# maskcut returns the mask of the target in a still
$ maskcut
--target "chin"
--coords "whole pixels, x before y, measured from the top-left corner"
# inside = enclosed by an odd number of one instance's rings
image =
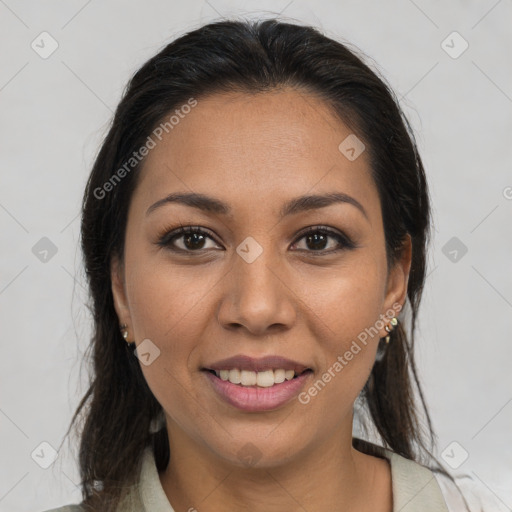
[[[276,467],[286,464],[298,456],[304,447],[298,446],[295,440],[302,438],[290,435],[286,436],[289,442],[284,442],[283,439],[271,439],[271,436],[266,437],[260,432],[260,436],[242,436],[236,440],[232,438],[228,446],[215,446],[212,450],[216,455],[224,460],[227,464],[247,469],[251,468],[256,469],[264,469]]]

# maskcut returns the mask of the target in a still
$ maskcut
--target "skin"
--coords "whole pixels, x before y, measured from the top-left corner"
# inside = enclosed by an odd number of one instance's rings
[[[187,511],[193,507],[202,512],[223,510],[263,512],[346,510],[390,512],[392,508],[391,470],[387,460],[360,453],[352,447],[353,405],[370,374],[380,337],[387,336],[384,328],[306,405],[295,399],[280,408],[265,412],[242,412],[218,398],[200,367],[240,353],[255,357],[276,354],[302,362],[313,369],[305,390],[342,356],[361,332],[374,325],[390,308],[404,305],[411,260],[410,238],[405,245],[402,258],[388,272],[381,209],[377,189],[370,174],[367,152],[350,162],[337,147],[351,132],[318,97],[290,88],[253,95],[242,93],[216,94],[202,99],[148,155],[130,205],[123,262],[112,259],[112,288],[119,321],[128,325],[129,339],[139,344],[148,337],[160,350],[160,356],[142,370],[152,392],[165,411],[171,454],[169,467],[159,475],[162,486],[176,512]],[[367,216],[350,203],[340,203],[279,219],[278,212],[285,201],[303,194],[335,192],[349,194],[363,205]],[[168,203],[146,215],[147,208],[174,191],[206,193],[231,205],[231,216],[204,212],[189,206]],[[182,253],[157,245],[158,236],[182,225],[202,226],[213,237],[187,243],[186,236],[173,240]],[[348,236],[358,247],[329,253],[340,245],[330,235],[321,246],[299,233],[308,226],[326,226]],[[264,250],[250,265],[235,250],[250,235]],[[255,444],[259,456],[248,466],[237,452]]]

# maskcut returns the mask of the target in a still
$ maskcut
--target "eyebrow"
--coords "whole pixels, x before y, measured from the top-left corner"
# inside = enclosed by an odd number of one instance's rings
[[[333,193],[309,195],[300,196],[292,199],[285,203],[281,209],[279,214],[280,218],[291,215],[307,211],[323,208],[338,203],[344,203],[353,205],[369,220],[367,213],[361,203],[354,198],[344,193],[338,192]],[[201,193],[172,193],[150,206],[146,212],[146,216],[166,204],[172,203],[176,203],[195,208],[205,212],[218,214],[227,216],[232,215],[232,210],[229,205],[217,199]]]

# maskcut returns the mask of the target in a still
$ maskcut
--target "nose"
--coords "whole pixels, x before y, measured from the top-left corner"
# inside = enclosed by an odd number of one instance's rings
[[[270,334],[289,329],[295,321],[296,313],[297,296],[290,281],[289,274],[271,253],[271,249],[266,249],[253,261],[241,257],[238,253],[234,254],[232,270],[225,275],[222,299],[218,312],[218,321],[225,329],[234,330],[246,330],[254,336],[260,336]]]

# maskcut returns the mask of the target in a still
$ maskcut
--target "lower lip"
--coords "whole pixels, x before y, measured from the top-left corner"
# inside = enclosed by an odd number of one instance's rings
[[[259,387],[255,386],[247,387],[235,384],[228,381],[224,381],[209,371],[204,371],[217,394],[229,404],[241,410],[253,412],[264,411],[268,411],[282,406],[298,395],[312,372],[308,370],[295,378],[269,387]]]

